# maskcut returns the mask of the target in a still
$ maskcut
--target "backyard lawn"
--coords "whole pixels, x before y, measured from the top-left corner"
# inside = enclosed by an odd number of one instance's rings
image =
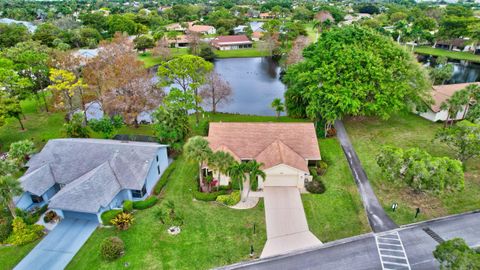
[[[438,56],[444,56],[453,59],[464,60],[476,62],[480,62],[480,55],[475,55],[469,52],[465,52],[451,51],[448,50],[429,47],[417,47],[413,50],[417,53]]]
[[[445,156],[454,157],[453,151],[444,144],[432,141],[436,130],[443,126],[439,123],[433,123],[413,114],[406,114],[393,117],[386,121],[375,119],[369,119],[360,121],[348,120],[345,123],[347,130],[356,151],[379,199],[389,215],[400,225],[447,215],[480,209],[480,159],[471,160],[467,163],[465,177],[465,189],[461,192],[438,195],[427,193],[416,193],[407,186],[397,186],[383,179],[375,158],[382,145],[388,144],[404,148],[418,147],[425,150],[435,156]],[[396,212],[391,212],[390,207],[393,202],[397,202],[399,206]],[[418,206],[422,210],[418,219],[414,218],[415,210]]]
[[[166,232],[167,227],[161,224],[155,216],[155,210],[158,205],[153,208],[136,212],[134,225],[128,231],[117,231],[116,229],[98,228],[68,266],[67,269],[90,269],[94,265],[96,269],[117,269],[124,268],[127,262],[130,269],[207,269],[217,266],[229,264],[249,258],[250,245],[253,244],[256,255],[261,254],[266,238],[263,203],[261,202],[256,208],[248,210],[234,210],[213,202],[209,203],[205,202],[194,201],[192,192],[196,187],[197,165],[186,163],[181,157],[177,161],[175,172],[171,174],[165,190],[165,195],[159,204],[163,204],[168,200],[175,202],[176,210],[184,219],[184,224],[181,228],[182,232],[176,236],[171,236]],[[100,243],[104,238],[113,235],[118,235],[126,244],[126,255],[113,262],[106,262],[100,256]],[[257,235],[253,235],[253,224],[256,224]]]
[[[138,58],[145,63],[145,67],[148,68],[152,67],[161,63],[162,61],[160,58],[152,56],[150,52],[146,52],[146,53],[139,54]],[[181,55],[188,54],[188,48],[172,48],[170,49],[172,57],[173,56],[177,56]]]
[[[365,233],[370,232],[370,229],[357,187],[351,174],[348,165],[341,148],[336,138],[319,139],[319,142],[322,159],[327,162],[329,166],[327,172],[322,178],[322,180],[326,187],[326,192],[322,194],[303,194],[302,198],[310,230],[323,242],[326,242]]]

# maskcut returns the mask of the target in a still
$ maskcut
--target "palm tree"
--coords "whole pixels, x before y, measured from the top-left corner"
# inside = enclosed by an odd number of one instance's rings
[[[254,184],[253,183],[258,181],[258,176],[262,177],[264,180],[266,177],[266,176],[265,172],[260,169],[264,164],[263,163],[259,163],[255,160],[251,160],[246,163],[247,170],[249,174],[250,185]]]
[[[476,100],[476,102],[480,102],[475,98],[478,96],[480,96],[480,85],[478,84],[470,84],[463,90],[461,91],[466,91],[466,95],[467,103],[465,104],[465,108],[464,113],[462,119],[464,119],[470,107],[470,102]]]
[[[284,105],[281,99],[280,98],[276,98],[272,101],[271,106],[276,112],[277,116],[278,119],[280,117],[281,111],[282,113],[285,109]]]
[[[201,182],[202,178],[201,167],[203,162],[207,161],[212,154],[212,151],[209,146],[209,142],[204,138],[200,136],[195,136],[190,138],[184,146],[184,152],[185,156],[189,161],[193,162],[197,162],[199,165],[199,179]]]
[[[0,203],[3,207],[7,206],[13,217],[16,217],[15,210],[15,206],[13,201],[13,197],[21,195],[23,191],[19,181],[12,176],[11,175],[7,175],[5,176],[1,176],[0,179]]]
[[[217,191],[220,185],[220,180],[221,174],[227,174],[228,170],[228,169],[235,161],[233,157],[228,153],[223,151],[217,151],[210,155],[208,159],[208,164],[211,169],[215,170],[218,174],[217,181],[218,179]]]
[[[469,101],[469,96],[467,91],[461,90],[463,91],[458,91],[453,94],[447,101],[442,103],[440,107],[442,110],[446,110],[448,111],[447,116],[447,118],[445,122],[445,127],[448,127],[447,126],[450,121],[452,125],[454,123],[453,122],[456,118],[458,112],[462,110],[463,106],[465,106]],[[449,120],[454,119],[451,121]]]
[[[171,40],[175,40],[175,42],[177,42],[177,38],[179,35],[179,33],[175,31],[171,31],[167,33],[167,38]],[[178,44],[175,44],[175,46],[177,49],[177,50],[179,49]]]
[[[245,181],[246,175],[246,168],[245,163],[235,162],[233,162],[229,167],[227,170],[227,174],[228,174],[232,181],[238,182],[241,194],[243,194],[243,182]]]

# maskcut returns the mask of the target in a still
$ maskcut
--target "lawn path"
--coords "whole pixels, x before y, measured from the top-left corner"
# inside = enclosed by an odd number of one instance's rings
[[[370,226],[375,233],[382,232],[394,229],[398,227],[386,213],[380,204],[371,186],[366,174],[356,153],[351,143],[342,121],[335,121],[335,128],[337,133],[337,137],[339,140],[350,167],[352,173],[357,185],[365,208]]]

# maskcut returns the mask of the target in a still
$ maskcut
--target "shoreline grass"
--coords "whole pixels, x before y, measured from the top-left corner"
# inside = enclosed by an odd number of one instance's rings
[[[437,48],[427,47],[421,46],[423,47],[416,47],[414,48],[414,52],[420,54],[438,56],[444,56],[451,59],[463,60],[480,63],[480,55],[475,55],[469,52],[463,52],[451,51]]]

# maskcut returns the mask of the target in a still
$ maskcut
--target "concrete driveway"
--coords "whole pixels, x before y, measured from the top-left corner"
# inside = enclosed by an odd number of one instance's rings
[[[17,270],[38,269],[48,269],[53,270],[65,268],[74,256],[87,240],[99,224],[97,222],[79,219],[74,219],[66,218],[59,223],[26,257],[13,269]]]
[[[308,248],[323,244],[309,230],[299,190],[295,187],[264,187],[264,194],[265,209],[267,232],[267,241],[260,257],[262,258],[287,253],[296,250]]]

